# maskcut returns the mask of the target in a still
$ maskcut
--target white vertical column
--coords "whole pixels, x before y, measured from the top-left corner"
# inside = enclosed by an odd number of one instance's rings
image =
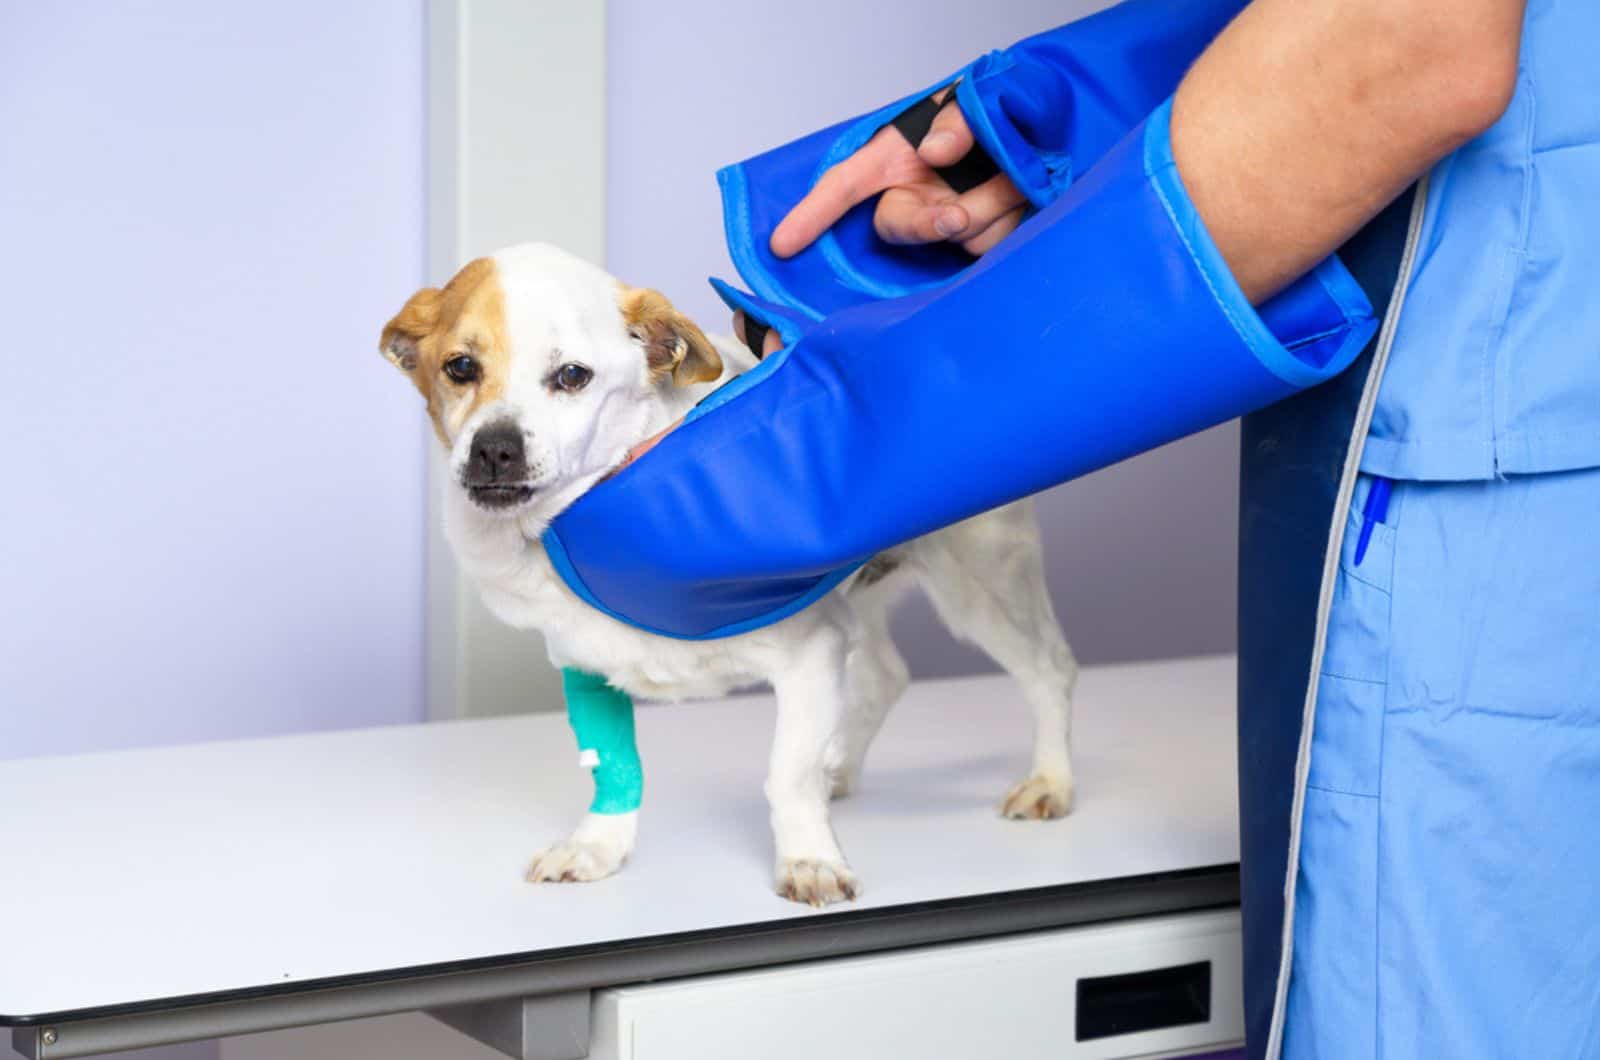
[[[603,261],[605,246],[605,2],[598,0],[428,0],[428,260],[430,283],[444,282],[463,262],[509,244],[533,239],[556,244],[589,260]],[[437,719],[555,708],[559,703],[559,682],[537,634],[505,628],[487,612],[458,571],[443,535],[440,503],[444,455],[434,446],[430,457],[427,567],[428,717]]]

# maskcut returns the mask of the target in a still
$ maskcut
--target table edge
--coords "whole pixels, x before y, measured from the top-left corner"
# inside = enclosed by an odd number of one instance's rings
[[[0,1014],[0,1027],[21,1028],[100,1021],[125,1020],[225,1006],[270,1006],[300,998],[306,1003],[337,1000],[344,1019],[409,1010],[432,1005],[622,985],[626,983],[882,951],[1156,915],[1239,905],[1239,866],[1236,862],[1172,871],[862,909],[844,909],[811,915],[547,950],[526,951],[487,957],[103,1006],[32,1014]]]

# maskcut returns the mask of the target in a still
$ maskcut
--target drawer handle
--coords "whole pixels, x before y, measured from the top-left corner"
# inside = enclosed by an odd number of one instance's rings
[[[1210,1021],[1211,997],[1211,962],[1203,961],[1184,965],[1110,976],[1078,979],[1076,994],[1076,1041],[1084,1041]]]

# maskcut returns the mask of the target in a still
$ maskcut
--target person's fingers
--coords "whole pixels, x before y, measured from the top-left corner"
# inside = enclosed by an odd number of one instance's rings
[[[928,168],[956,164],[973,149],[974,138],[958,106],[946,106],[937,115],[916,153],[909,150],[903,136],[886,126],[853,155],[829,169],[774,230],[768,244],[775,255],[788,258],[806,248],[856,205],[882,192],[874,214],[874,225],[880,237],[889,243],[910,244],[950,241],[989,247],[1014,228],[1017,218],[1007,217],[1024,201],[1010,181],[1001,175],[958,197],[928,172]],[[1006,225],[990,239],[989,230],[1004,219]]]
[[[998,220],[1025,203],[1025,199],[1008,177],[1001,173],[959,196],[955,201],[968,215],[968,225],[950,237],[958,241],[974,239]]]
[[[608,473],[607,477],[614,475],[656,446],[665,436],[682,423],[681,418],[656,434],[639,443],[629,450],[621,464]]]
[[[946,241],[971,227],[971,220],[966,210],[953,200],[931,201],[919,188],[893,187],[884,192],[875,210],[874,225],[879,237],[891,244],[917,244]]]
[[[944,106],[938,113],[918,149],[918,155],[927,164],[934,167],[942,167],[952,165],[964,158],[974,146],[974,138],[958,104]]]
[[[874,220],[876,231],[887,243],[916,244],[943,241],[961,242],[976,239],[997,221],[1025,203],[1025,199],[1007,177],[1000,175],[957,197],[949,198],[923,185],[892,188],[884,193],[875,211]]]
[[[887,179],[890,157],[895,149],[895,143],[879,135],[875,137],[854,154],[828,169],[816,184],[775,228],[769,242],[771,251],[779,257],[790,257],[804,249],[855,205],[884,189],[891,181]]]
[[[1023,208],[1019,206],[1003,215],[981,231],[961,243],[962,248],[975,256],[981,256],[1000,242],[1017,228],[1023,218]]]
[[[775,255],[786,259],[804,249],[855,205],[880,190],[871,179],[871,161],[858,153],[831,167],[774,230],[770,240],[770,248]]]
[[[743,311],[735,311],[733,318],[733,325],[735,333],[748,349],[752,346],[750,333],[746,330],[747,318]],[[768,327],[765,331],[761,356],[764,357],[782,348],[782,341],[776,329]]]

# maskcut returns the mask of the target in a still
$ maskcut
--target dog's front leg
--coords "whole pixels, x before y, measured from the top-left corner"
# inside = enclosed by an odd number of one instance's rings
[[[632,698],[600,675],[568,667],[563,669],[563,687],[569,720],[580,748],[579,762],[591,769],[595,791],[590,810],[570,838],[540,853],[527,874],[531,882],[575,882],[599,879],[617,872],[633,849],[637,834],[637,817],[642,798],[643,774],[635,738],[634,709]]]
[[[861,886],[844,859],[832,829],[829,810],[830,770],[840,765],[827,759],[837,746],[835,734],[843,716],[845,701],[845,642],[842,634],[829,626],[812,629],[781,671],[772,676],[777,702],[777,719],[766,790],[777,852],[776,889],[781,896],[816,907],[857,897]]]

